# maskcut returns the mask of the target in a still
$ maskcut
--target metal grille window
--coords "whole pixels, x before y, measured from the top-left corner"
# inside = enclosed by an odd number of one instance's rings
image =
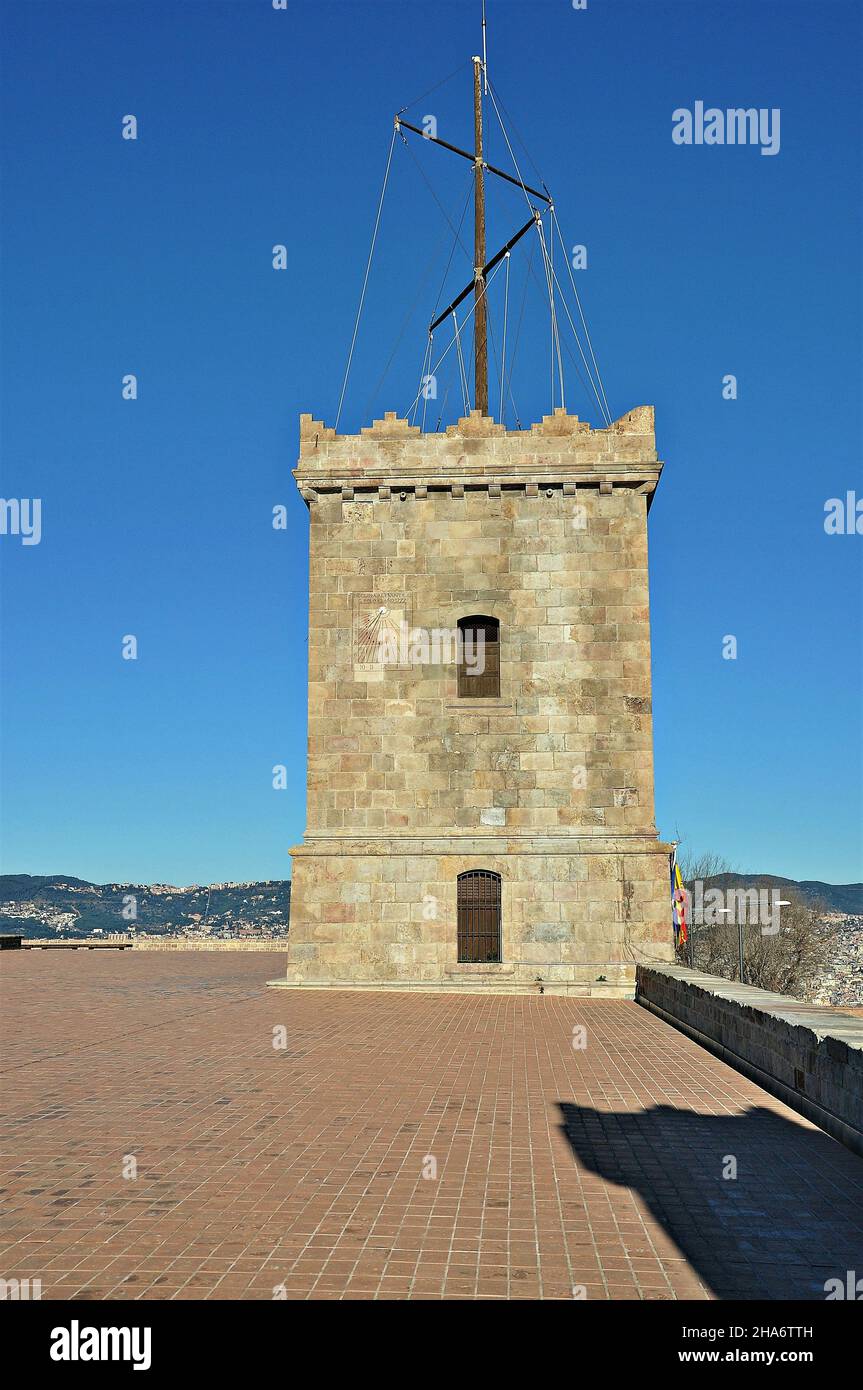
[[[500,696],[500,630],[498,620],[487,616],[476,615],[459,619],[458,684],[458,698],[487,698]]]
[[[501,962],[501,876],[487,870],[472,870],[459,875],[457,882],[457,907],[458,961],[462,963],[477,962]]]

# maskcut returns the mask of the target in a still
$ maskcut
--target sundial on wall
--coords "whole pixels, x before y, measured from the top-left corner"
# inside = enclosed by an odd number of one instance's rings
[[[403,592],[354,594],[352,631],[353,661],[355,670],[382,674],[386,667],[400,666],[406,641],[403,635],[409,627],[409,598]]]

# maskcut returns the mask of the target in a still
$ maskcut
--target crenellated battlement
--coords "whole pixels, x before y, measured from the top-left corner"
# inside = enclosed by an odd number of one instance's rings
[[[446,428],[445,432],[423,433],[420,428],[397,416],[395,412],[386,412],[384,417],[362,428],[359,435],[337,434],[335,430],[307,413],[300,414],[300,435],[301,457],[306,453],[316,451],[329,444],[352,444],[359,440],[384,442],[421,439],[427,444],[462,438],[503,439],[519,443],[539,437],[550,438],[634,436],[654,438],[654,410],[652,406],[640,406],[634,408],[606,427],[597,429],[559,407],[526,430],[509,430],[489,416],[474,410]]]
[[[300,455],[294,477],[308,503],[322,493],[343,492],[347,498],[357,492],[403,491],[424,494],[429,489],[488,488],[494,494],[502,487],[598,488],[606,492],[617,486],[653,493],[663,467],[656,455],[653,406],[639,406],[600,430],[559,408],[525,430],[511,430],[475,410],[441,433],[427,433],[391,412],[356,435],[341,435],[308,413],[300,416]]]

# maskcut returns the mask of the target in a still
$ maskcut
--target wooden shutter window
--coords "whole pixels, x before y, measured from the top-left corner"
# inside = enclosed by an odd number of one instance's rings
[[[457,693],[459,698],[500,698],[500,633],[498,620],[487,616],[475,615],[458,620],[458,627],[461,640],[459,648]],[[472,662],[476,661],[480,637],[483,642],[483,670],[479,674],[464,661],[464,641],[470,644]]]

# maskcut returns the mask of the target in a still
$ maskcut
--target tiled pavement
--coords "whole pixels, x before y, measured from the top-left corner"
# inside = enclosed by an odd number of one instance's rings
[[[3,1207],[0,1277],[42,1279],[43,1298],[571,1298],[576,1285],[591,1299],[824,1298],[824,1280],[863,1268],[863,1162],[765,1092],[633,1003],[530,997],[266,991],[264,982],[284,969],[279,954],[28,952],[0,956]],[[572,1047],[575,1026],[587,1028],[586,1048]],[[137,1178],[122,1176],[129,1155],[137,1161]],[[284,1025],[287,1047],[274,1048],[274,1031]]]

